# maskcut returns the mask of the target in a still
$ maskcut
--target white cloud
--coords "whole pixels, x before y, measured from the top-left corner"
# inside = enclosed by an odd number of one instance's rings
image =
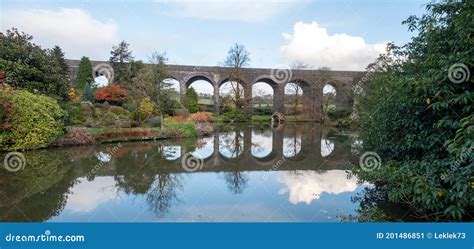
[[[58,10],[36,9],[24,9],[26,10],[14,9],[4,10],[2,14],[2,31],[14,27],[29,34],[33,35],[35,43],[40,45],[45,48],[50,48],[58,44],[66,53],[66,58],[79,58],[83,56],[88,56],[92,59],[108,59],[110,51],[113,45],[119,42],[118,30],[117,26],[113,21],[109,20],[105,22],[95,19],[88,13],[80,9],[64,8]]]
[[[290,61],[299,61],[317,66],[318,67],[327,66],[334,70],[364,70],[368,64],[372,62],[377,58],[379,54],[385,51],[386,42],[371,44],[366,43],[362,37],[352,36],[343,33],[341,34],[337,33],[332,35],[328,34],[327,30],[320,26],[315,22],[309,23],[297,22],[293,28],[293,34],[284,33],[282,34],[287,43],[280,48],[283,55]]]
[[[187,17],[193,17],[202,19],[219,20],[246,21],[247,22],[258,22],[267,20],[288,9],[305,2],[305,1],[273,0],[254,1],[252,0],[230,0],[226,1],[212,0],[182,0],[178,1],[164,1],[167,3],[173,3],[168,7],[171,7],[171,11],[166,11],[173,15]]]

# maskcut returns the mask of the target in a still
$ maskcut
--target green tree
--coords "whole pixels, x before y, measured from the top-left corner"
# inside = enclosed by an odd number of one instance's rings
[[[91,62],[88,57],[83,56],[80,61],[76,80],[75,84],[77,89],[84,90],[87,84],[91,84],[94,80],[93,75],[93,71]]]
[[[194,88],[193,87],[189,87],[191,88],[187,89],[186,93],[183,100],[183,107],[184,105],[187,109],[189,113],[194,113],[198,111],[198,95]]]
[[[91,102],[94,101],[94,90],[91,83],[86,83],[85,88],[84,86],[83,99]]]
[[[111,56],[109,59],[113,66],[114,72],[114,79],[115,83],[124,86],[130,80],[129,75],[130,77],[130,65],[129,63],[133,61],[134,57],[132,56],[132,52],[129,48],[129,44],[125,41],[121,41],[117,46],[113,46],[111,52],[110,51]]]
[[[149,95],[156,104],[159,114],[165,114],[170,115],[174,113],[175,109],[177,109],[179,105],[178,101],[175,97],[171,82],[167,81],[170,75],[169,70],[167,64],[167,58],[165,53],[154,52],[150,57],[149,61],[151,65],[150,70],[152,88]]]
[[[67,98],[67,91],[69,88],[67,79],[61,70],[56,59],[47,51],[32,42],[33,37],[23,32],[19,32],[17,29],[13,28],[4,33],[0,31],[0,71],[5,72],[5,76],[4,83],[33,92],[37,92],[64,100]]]
[[[384,188],[390,201],[407,205],[422,218],[430,220],[472,220],[474,199],[472,184],[474,161],[472,150],[474,146],[474,95],[472,78],[469,78],[469,72],[473,72],[474,56],[472,33],[472,12],[474,2],[448,0],[427,4],[427,13],[420,18],[411,15],[404,23],[408,25],[409,30],[417,33],[407,45],[400,47],[390,44],[386,53],[367,69],[375,77],[363,86],[359,107],[361,134],[365,149],[376,151],[383,163],[377,170],[366,171],[356,167],[355,172],[361,180],[384,183]]]
[[[56,59],[58,65],[62,73],[66,78],[69,77],[69,67],[66,61],[64,51],[63,53],[62,49],[57,45],[53,47],[49,52],[52,57]]]

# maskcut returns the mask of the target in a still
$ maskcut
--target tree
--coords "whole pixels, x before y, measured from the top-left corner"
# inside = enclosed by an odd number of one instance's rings
[[[174,97],[174,91],[172,87],[172,83],[166,80],[170,75],[168,67],[166,64],[167,60],[168,60],[165,53],[154,52],[150,57],[149,60],[152,65],[151,68],[151,77],[152,89],[150,97],[152,98],[157,105],[158,111],[162,114],[166,114],[170,115],[174,113],[174,111],[179,105],[178,101]]]
[[[128,97],[126,90],[117,85],[111,84],[108,85],[108,86],[100,88],[96,91],[95,99],[99,102],[103,102],[107,101],[108,103],[117,105],[121,105],[127,101],[127,95]]]
[[[37,92],[63,100],[67,99],[67,92],[69,88],[67,79],[61,70],[56,59],[48,52],[32,42],[33,37],[23,32],[19,32],[17,29],[13,28],[4,32],[0,32],[0,71],[5,73],[4,83],[19,88],[25,89],[31,92]]]
[[[198,95],[194,88],[193,87],[189,87],[191,88],[187,89],[186,93],[183,100],[183,104],[188,111],[190,113],[194,113],[198,111]]]
[[[293,115],[297,115],[299,113],[298,108],[299,104],[300,106],[302,102],[301,98],[303,93],[301,88],[298,84],[294,83],[289,83],[285,86],[287,86],[287,91],[286,95],[288,95],[289,99],[289,103],[292,107],[292,113]]]
[[[133,61],[134,57],[132,56],[132,52],[129,48],[129,44],[122,40],[117,46],[113,46],[111,52],[110,51],[111,56],[109,59],[113,66],[114,72],[114,79],[116,84],[123,85],[130,79],[126,76],[130,76],[130,67],[129,63]]]
[[[94,99],[94,91],[91,83],[87,83],[85,86],[83,94],[83,99],[87,101],[92,102]]]
[[[410,31],[416,31],[416,35],[404,46],[400,47],[390,44],[386,54],[381,55],[377,61],[369,66],[368,70],[373,76],[372,80],[365,82],[363,86],[363,92],[357,108],[360,117],[361,137],[364,142],[364,148],[376,152],[384,163],[377,170],[365,171],[358,167],[354,171],[361,180],[384,183],[383,189],[391,201],[409,206],[421,218],[429,220],[471,220],[473,216],[474,190],[471,185],[474,167],[474,159],[472,151],[474,143],[474,106],[472,102],[474,95],[472,80],[469,76],[474,60],[472,38],[472,10],[474,6],[472,1],[447,1],[426,4],[427,13],[420,18],[412,16],[405,21]]]
[[[69,67],[66,61],[64,52],[62,50],[60,47],[56,45],[49,51],[51,56],[56,59],[58,65],[62,73],[66,78],[69,77]]]
[[[223,62],[223,66],[228,67],[227,73],[228,79],[230,83],[231,93],[232,100],[237,111],[238,110],[245,109],[246,114],[250,114],[251,110],[250,105],[251,99],[244,99],[244,90],[240,84],[240,82],[244,75],[242,68],[249,66],[250,60],[250,54],[244,46],[236,43],[229,50],[227,56]]]
[[[85,88],[86,84],[91,84],[94,80],[93,75],[93,71],[91,62],[88,57],[83,56],[80,61],[77,75],[75,84],[77,89],[82,90]]]

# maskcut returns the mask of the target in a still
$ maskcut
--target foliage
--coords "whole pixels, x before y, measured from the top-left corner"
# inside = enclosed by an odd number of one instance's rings
[[[351,107],[345,108],[341,108],[333,107],[331,104],[327,109],[327,113],[328,117],[336,119],[339,118],[343,118],[347,117],[352,113],[352,109]]]
[[[467,78],[464,82],[454,83],[449,80],[450,67],[462,63],[471,69],[474,62],[472,31],[472,10],[474,6],[472,1],[447,1],[427,4],[427,13],[420,18],[412,16],[405,21],[411,31],[416,31],[417,35],[406,45],[400,48],[392,44],[388,47],[388,53],[382,56],[368,68],[369,72],[373,72],[374,78],[365,85],[358,109],[362,131],[361,136],[367,149],[375,150],[383,160],[383,164],[378,170],[366,172],[356,168],[355,172],[363,180],[385,182],[389,200],[408,205],[422,217],[431,220],[467,220],[472,219],[474,196],[471,185],[474,167],[472,149],[474,145],[474,105],[472,105],[474,97],[472,78]]]
[[[73,101],[74,102],[80,101],[81,100],[81,96],[74,88],[70,88],[68,92],[68,96],[69,100]]]
[[[212,118],[213,114],[214,113],[208,112],[197,112],[195,113],[190,115],[190,120],[196,122],[210,122]]]
[[[10,97],[13,93],[13,89],[4,85],[0,85],[0,131],[6,130],[11,128],[11,121],[9,115],[13,110],[13,106],[12,106]],[[2,142],[0,139],[0,144],[2,144]]]
[[[47,146],[63,133],[63,118],[65,113],[60,107],[54,99],[41,95],[36,95],[24,90],[15,90],[11,96],[6,96],[13,107],[13,111],[8,115],[12,125],[10,129],[5,130],[0,134],[2,145],[6,150],[22,150],[42,148]]]
[[[108,86],[100,88],[96,91],[95,97],[96,101],[101,102],[106,102],[117,105],[121,105],[127,101],[127,94],[126,90],[117,85],[111,84],[108,85]]]
[[[93,70],[91,62],[88,57],[83,56],[80,61],[77,75],[75,83],[77,89],[85,89],[85,88],[87,84],[91,84],[94,80],[93,75]]]
[[[111,53],[110,51],[111,56],[109,59],[113,66],[114,74],[114,81],[119,85],[124,85],[129,80],[130,66],[129,62],[132,62],[134,58],[132,55],[132,51],[129,49],[129,45],[126,41],[121,41],[117,46],[113,46]]]
[[[231,111],[227,112],[223,114],[224,118],[224,121],[231,122],[241,122],[250,121],[251,119],[251,115],[247,113],[242,110],[236,108],[232,108]]]
[[[141,100],[139,108],[140,112],[143,113],[145,118],[147,118],[154,113],[155,106],[154,104],[149,97],[145,97],[145,98]]]
[[[59,63],[56,58],[36,44],[32,43],[33,36],[18,31],[14,28],[6,31],[6,33],[0,32],[0,71],[5,72],[5,76],[4,83],[14,87],[55,97],[62,100],[67,98],[68,83]]]
[[[57,62],[58,67],[59,67],[61,72],[64,76],[65,77],[69,77],[69,67],[66,61],[64,52],[62,50],[59,46],[55,45],[51,50],[49,50],[50,57],[51,55]]]
[[[197,93],[193,87],[189,87],[191,88],[187,89],[186,93],[183,99],[183,106],[187,109],[189,113],[196,113],[198,110],[198,98],[199,98]]]
[[[83,95],[83,99],[90,102],[94,101],[94,91],[91,83],[87,83],[84,88]]]
[[[256,115],[272,115],[273,113],[272,108],[268,107],[260,107],[256,108],[253,108],[253,114]]]
[[[162,121],[161,117],[154,117],[152,118],[148,118],[146,121],[147,124],[151,127],[161,127]]]
[[[165,125],[166,130],[170,131],[174,131],[178,133],[178,134],[182,134],[183,137],[197,137],[197,132],[195,127],[193,123],[191,122],[181,122],[173,120],[169,119],[171,120],[168,120],[164,123]]]

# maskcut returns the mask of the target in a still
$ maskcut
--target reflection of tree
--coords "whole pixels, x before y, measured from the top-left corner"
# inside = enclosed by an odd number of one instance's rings
[[[177,175],[169,173],[173,169],[168,166],[173,162],[166,159],[169,153],[176,154],[181,146],[165,146],[165,144],[159,144],[147,150],[143,151],[135,150],[119,158],[115,158],[114,161],[118,175],[115,176],[118,187],[128,194],[136,194],[145,195],[150,208],[157,216],[162,216],[168,212],[173,203],[178,201],[176,190],[182,189],[181,178]],[[172,152],[173,148],[177,151]]]
[[[359,207],[356,211],[358,216],[339,217],[345,220],[364,222],[389,222],[412,221],[416,221],[409,210],[402,206],[388,201],[385,190],[384,192],[382,187],[366,187],[363,191],[359,193],[355,196],[351,198],[353,203],[359,203]]]
[[[236,171],[229,172],[224,174],[224,178],[230,191],[235,194],[241,194],[247,186],[249,180],[249,176],[245,173],[244,172],[235,170]]]
[[[58,151],[44,151],[24,152],[28,164],[25,169],[14,174],[0,170],[0,181],[5,185],[0,194],[0,217],[1,221],[45,221],[59,214],[63,209],[66,203],[68,191],[76,183],[76,176],[74,170],[69,165],[70,160],[65,153]]]
[[[177,190],[182,189],[181,179],[180,175],[172,174],[161,173],[156,175],[156,179],[147,195],[146,199],[148,203],[151,210],[158,216],[162,216],[167,213],[174,202],[178,202],[179,200],[177,196]]]
[[[244,150],[243,133],[241,132],[233,132],[235,136],[232,136],[232,133],[229,133],[225,134],[219,138],[220,142],[221,140],[223,145],[222,148],[226,149],[231,152],[230,158],[234,158],[242,154]]]
[[[297,155],[301,149],[301,136],[300,132],[296,129],[296,126],[286,126],[284,131],[285,135],[285,137],[284,142],[285,140],[284,149],[284,155],[287,157],[293,157]]]

